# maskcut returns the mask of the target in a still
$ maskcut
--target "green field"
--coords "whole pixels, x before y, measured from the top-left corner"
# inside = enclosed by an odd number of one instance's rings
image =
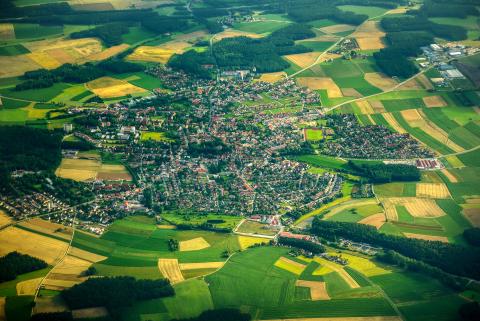
[[[143,131],[145,132],[141,132],[141,138],[139,138],[143,141],[150,141],[148,140],[159,142],[163,141],[164,142],[168,142],[173,141],[167,137],[166,136],[164,132],[155,132]]]
[[[253,22],[246,22],[236,23],[233,25],[234,29],[240,30],[241,31],[249,32],[259,34],[271,33],[272,32],[288,25],[288,22],[272,21],[257,21]]]
[[[366,15],[370,18],[372,18],[384,14],[389,9],[379,7],[371,6],[365,6],[345,5],[344,5],[336,7],[344,11],[353,12],[357,14],[362,14]]]
[[[211,224],[218,228],[225,228],[232,229],[243,219],[239,216],[219,215],[212,214],[204,215],[191,213],[163,213],[161,216],[163,220],[170,224],[176,225],[181,224],[198,225],[207,224]]]
[[[14,45],[4,46],[0,47],[0,56],[12,56],[30,53],[30,52],[28,49],[21,45],[17,44],[18,45]]]
[[[61,35],[63,32],[63,26],[41,26],[37,24],[24,24],[14,23],[14,27],[16,39],[32,39],[45,37],[49,37],[55,35]]]

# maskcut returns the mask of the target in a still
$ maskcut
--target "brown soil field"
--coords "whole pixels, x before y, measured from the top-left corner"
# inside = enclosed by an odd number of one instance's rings
[[[445,213],[437,204],[433,199],[420,198],[412,197],[399,197],[397,198],[386,198],[382,200],[383,203],[386,210],[387,218],[390,220],[398,221],[398,218],[396,214],[395,205],[400,205],[404,206],[411,215],[415,217],[424,217],[428,218],[433,217],[440,217],[446,215]]]
[[[423,87],[425,89],[429,90],[434,89],[434,87],[428,78],[423,74],[422,74],[418,76],[417,75],[416,79]]]
[[[330,261],[326,260],[325,259],[316,257],[314,260],[321,264],[323,266],[325,266],[330,269],[338,273],[351,288],[359,288],[360,286],[353,278],[350,274],[349,274],[339,265]]]
[[[102,77],[95,80],[91,81],[86,84],[86,87],[97,95],[102,98],[111,98],[124,96],[129,94],[133,94],[146,92],[146,90],[142,88],[133,85],[123,80],[113,78],[109,77]]]
[[[92,38],[70,39],[58,38],[51,39],[29,42],[24,44],[26,48],[30,50],[32,53],[43,52],[47,53],[57,60],[63,63],[70,62],[75,62],[79,63],[88,61],[87,57],[91,55],[99,53],[103,50],[101,42],[98,39]],[[57,55],[62,52],[65,55]]]
[[[359,26],[355,32],[351,35],[356,39],[358,45],[361,50],[373,50],[385,48],[385,45],[382,39],[386,34],[380,28],[379,21],[367,21]]]
[[[45,289],[57,291],[62,291],[68,288],[70,288],[82,282],[82,281],[77,282],[75,281],[67,280],[51,279],[47,279],[41,284],[43,285]]]
[[[361,100],[355,102],[362,114],[374,114],[375,112],[370,104],[367,100]]]
[[[375,72],[371,73],[365,73],[364,77],[366,81],[370,83],[372,85],[384,91],[390,89],[395,86],[397,82],[391,78],[381,73]]]
[[[383,113],[382,115],[384,118],[392,128],[396,131],[400,133],[407,133],[407,132],[397,121],[393,116],[391,113]]]
[[[362,224],[374,226],[377,230],[381,228],[386,221],[385,218],[385,214],[383,213],[378,213],[369,216],[357,222],[357,223]]]
[[[15,39],[15,33],[13,24],[9,23],[4,23],[0,24],[0,40],[10,40]]]
[[[61,312],[69,310],[65,303],[61,298],[60,296],[53,297],[51,296],[40,296],[36,298],[35,303],[36,303],[33,309],[33,314],[42,313]]]
[[[268,321],[402,321],[402,318],[395,316],[371,316],[369,317],[337,317],[315,318],[304,318],[284,319],[280,319],[268,320]],[[267,321],[266,319],[262,321]]]
[[[287,74],[284,72],[274,72],[272,73],[266,73],[262,74],[258,81],[261,81],[270,83],[274,83],[278,81],[286,78]]]
[[[445,175],[449,182],[453,183],[457,183],[458,182],[458,178],[454,175],[447,169],[442,169],[441,172]]]
[[[328,27],[319,28],[319,30],[326,34],[339,33],[347,31],[354,30],[355,28],[355,26],[346,24],[336,24],[338,25],[326,26]]]
[[[122,181],[120,180],[127,181],[131,181],[132,179],[131,175],[127,173],[111,173],[99,172],[96,178],[100,180],[111,181]]]
[[[443,107],[447,106],[447,104],[442,97],[438,96],[426,96],[428,97],[423,97],[423,101],[426,106],[429,107]]]
[[[201,250],[210,247],[210,245],[204,238],[200,237],[185,241],[180,241],[179,244],[179,251],[192,251]]]
[[[306,52],[308,53],[295,54],[283,56],[286,58],[290,61],[302,68],[305,68],[313,64],[314,64],[317,59],[321,54],[321,52]]]
[[[408,238],[412,238],[430,241],[438,241],[442,242],[447,243],[449,242],[447,237],[439,236],[434,236],[421,234],[409,233],[402,233]]]
[[[88,56],[88,59],[96,61],[103,60],[107,59],[119,53],[124,51],[129,48],[129,44],[121,44],[119,45],[113,46],[102,51],[103,52],[93,54],[93,55]]]
[[[472,224],[473,226],[478,227],[480,228],[480,208],[470,208],[466,209],[463,209],[463,213]]]
[[[398,90],[419,90],[423,89],[423,88],[416,79],[412,79],[410,80],[398,87]]]
[[[82,309],[72,310],[72,315],[74,319],[93,318],[95,318],[104,317],[108,315],[108,310],[104,307],[96,307],[92,308],[86,308]]]
[[[2,227],[8,225],[8,224],[12,223],[12,218],[2,210],[0,208],[0,227]]]
[[[385,107],[384,109],[383,103],[379,100],[369,100],[369,104],[371,105],[375,112],[376,113],[381,113],[386,112]]]
[[[37,289],[40,285],[43,279],[42,277],[38,278],[37,278],[24,281],[17,283],[16,288],[17,295],[35,295]]]
[[[68,243],[27,231],[14,227],[9,227],[0,231],[0,244],[3,244],[0,248],[0,256],[3,256],[13,251],[17,251],[21,253],[30,255],[41,259],[52,265],[61,259],[68,247]]]
[[[180,270],[186,270],[205,269],[217,269],[222,267],[225,263],[226,262],[204,262],[200,263],[187,263],[179,264]]]
[[[53,69],[58,67],[63,64],[57,60],[51,55],[46,52],[35,52],[27,54],[26,55],[27,57],[34,61],[41,66],[46,69]]]
[[[79,11],[106,11],[113,10],[115,9],[111,3],[109,2],[88,3],[77,3],[80,1],[71,1],[71,5],[72,9]]]
[[[313,90],[326,89],[327,93],[330,98],[337,98],[342,97],[342,93],[338,85],[334,82],[332,78],[326,77],[300,77],[296,80],[300,86],[303,86]]]
[[[4,78],[22,76],[25,72],[43,68],[43,67],[31,59],[26,55],[18,55],[16,56],[3,56],[0,60],[0,78]]]
[[[94,263],[102,261],[106,259],[107,257],[93,253],[74,247],[70,247],[68,254],[71,256],[76,257],[80,259]]]
[[[6,298],[4,297],[0,297],[0,319],[1,321],[5,321],[6,319],[5,312],[5,308]]]
[[[184,280],[183,276],[179,267],[178,260],[176,259],[159,259],[158,262],[158,266],[159,270],[164,277],[169,279],[172,284],[180,282]]]
[[[297,280],[295,285],[299,287],[305,287],[310,289],[310,293],[311,299],[312,301],[321,300],[330,300],[330,297],[327,291],[326,287],[326,283],[324,282],[313,281]]]
[[[445,184],[441,183],[417,183],[416,186],[416,196],[418,197],[433,198],[441,199],[450,198],[451,196],[448,189]]]
[[[60,166],[56,170],[55,174],[60,177],[77,181],[81,181],[94,180],[101,165],[99,161],[94,160],[82,159],[62,159]]]
[[[348,97],[360,98],[363,97],[356,89],[352,88],[341,88],[341,89],[343,96]]]
[[[33,218],[27,221],[23,221],[17,225],[19,225],[38,232],[53,235],[59,237],[68,241],[71,239],[72,234],[72,230],[70,227],[66,227],[60,224],[55,223],[39,218]]]
[[[54,267],[48,275],[43,284],[45,288],[55,290],[61,289],[68,288],[74,285],[82,282],[86,280],[86,277],[81,276],[81,273],[88,269],[93,263],[70,255],[68,255],[63,258],[63,260]]]
[[[262,38],[263,36],[258,34],[246,32],[238,30],[231,29],[227,29],[222,32],[215,35],[214,41],[219,41],[226,38],[230,38],[243,36],[251,38]]]

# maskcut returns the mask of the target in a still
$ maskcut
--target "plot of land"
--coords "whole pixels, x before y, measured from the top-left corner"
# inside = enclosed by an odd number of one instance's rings
[[[161,273],[165,278],[169,279],[172,284],[180,282],[184,280],[183,276],[181,272],[179,264],[177,259],[159,259],[158,262],[158,267]]]
[[[417,183],[416,186],[416,196],[418,197],[433,198],[441,199],[446,198],[450,198],[451,196],[448,189],[445,184],[441,183]]]
[[[99,262],[106,259],[107,257],[93,253],[74,247],[70,247],[69,252],[68,252],[70,256],[76,257],[80,259],[94,263]]]
[[[463,209],[463,213],[472,224],[472,225],[476,227],[480,227],[480,208],[465,208],[467,209]]]
[[[313,90],[322,90],[320,89],[327,90],[328,98],[336,98],[343,97],[342,92],[338,86],[333,80],[332,78],[326,77],[300,77],[296,79],[300,86],[303,86]]]
[[[179,250],[182,251],[195,251],[204,249],[210,247],[210,245],[203,237],[199,237],[187,241],[183,241],[179,242]]]
[[[315,261],[327,267],[335,272],[337,272],[351,288],[359,288],[360,286],[351,275],[346,272],[341,266],[337,264],[322,258],[317,257],[316,256]]]
[[[3,256],[13,251],[17,251],[21,253],[30,255],[41,259],[52,265],[60,259],[68,248],[68,243],[27,231],[14,227],[8,227],[0,232],[0,244],[3,244],[0,248],[0,256]]]
[[[379,213],[367,217],[359,221],[358,222],[358,223],[368,225],[374,226],[376,229],[380,229],[386,221],[384,213]]]
[[[295,54],[283,56],[295,64],[301,67],[301,68],[305,68],[313,64],[317,59],[320,56],[321,52],[306,52],[308,53]]]
[[[243,250],[248,248],[253,245],[258,244],[264,244],[269,242],[269,239],[257,237],[247,236],[238,235],[238,241],[241,249]]]
[[[126,95],[146,92],[146,90],[140,87],[135,86],[131,84],[126,81],[114,78],[108,77],[104,77],[88,82],[86,85],[89,90],[93,92],[97,95],[102,98],[110,98],[126,96]]]
[[[427,97],[423,97],[423,101],[426,106],[430,108],[433,107],[443,107],[447,105],[443,98],[439,96],[425,96]]]
[[[253,235],[257,234],[261,235],[270,236],[272,237],[278,233],[278,229],[270,228],[270,226],[266,224],[262,224],[262,223],[250,220],[245,220],[237,227],[236,232],[240,233],[253,234]]]
[[[300,275],[306,267],[306,265],[300,263],[292,260],[285,257],[281,257],[273,264],[277,267],[285,270],[295,274]]]
[[[35,295],[37,289],[40,285],[40,284],[43,279],[43,278],[39,277],[41,278],[37,278],[19,282],[16,286],[17,295]]]
[[[66,255],[60,263],[56,265],[48,275],[43,284],[46,289],[57,290],[63,290],[72,286],[82,282],[87,279],[80,274],[85,271],[92,265],[92,262],[87,261],[70,255]]]
[[[128,57],[129,60],[140,61],[155,62],[165,64],[169,61],[170,57],[176,54],[180,54],[184,52],[184,49],[190,46],[186,42],[184,46],[177,46],[177,48],[173,48],[165,46],[160,47],[146,46],[141,46],[136,48],[134,52],[130,55]]]
[[[417,76],[416,80],[424,87],[422,88],[429,90],[434,89],[434,87],[430,81],[428,77],[427,78],[424,74],[420,74],[422,75]]]
[[[342,32],[350,31],[355,29],[355,26],[346,24],[336,24],[338,25],[334,25],[320,28],[320,31],[327,34],[344,33]]]
[[[406,237],[430,241],[438,241],[446,243],[448,243],[448,239],[447,237],[439,236],[426,235],[422,234],[408,233],[403,233]]]
[[[361,113],[364,114],[371,114],[375,113],[375,112],[369,102],[365,100],[360,100],[362,101],[356,101],[355,103],[358,107]]]
[[[286,78],[287,74],[284,72],[274,72],[272,73],[266,73],[262,74],[259,80],[262,81],[270,83],[274,83],[278,81]]]
[[[387,274],[392,273],[392,271],[386,269],[380,266],[376,263],[366,258],[346,253],[342,253],[342,257],[348,260],[348,266],[349,266],[365,275],[365,276],[370,277]],[[328,253],[332,255],[335,255],[335,253]]]
[[[224,262],[203,262],[201,263],[185,263],[179,264],[180,270],[184,271],[185,270],[207,269],[216,269],[221,268],[224,264]]]
[[[63,159],[60,165],[56,170],[55,174],[60,177],[70,179],[77,181],[89,181],[97,179],[102,180],[124,180],[128,181],[132,180],[131,176],[123,165],[112,165],[102,164],[99,160],[83,159],[67,159]]]
[[[325,282],[313,281],[297,280],[296,282],[296,286],[301,287],[305,287],[310,289],[310,296],[312,301],[321,300],[329,300],[330,296],[328,295]]]
[[[15,35],[14,28],[13,24],[9,23],[3,23],[1,24],[0,25],[0,40],[8,40],[15,39]]]
[[[369,100],[369,102],[372,107],[376,113],[381,113],[386,111],[384,105],[383,107],[383,103],[379,100]]]
[[[385,34],[380,28],[379,21],[367,21],[358,27],[358,28],[352,35],[355,39],[361,50],[374,50],[381,49],[385,47],[383,40]]]
[[[20,226],[25,227],[31,230],[37,231],[41,233],[53,235],[61,238],[66,240],[70,240],[72,235],[72,229],[68,227],[39,218],[32,218],[32,219],[19,223]]]
[[[61,312],[69,310],[65,303],[61,298],[60,296],[40,296],[36,299],[35,303],[36,303],[33,309],[33,313],[44,313]]]
[[[400,133],[407,133],[407,132],[397,121],[391,113],[383,113],[382,115],[384,118],[392,128],[396,131]]]
[[[278,319],[268,320],[268,321],[401,321],[403,320],[399,317],[393,316],[372,316],[368,317],[341,317],[309,318],[305,318],[283,319]],[[267,321],[266,319],[262,321]]]
[[[401,197],[397,198],[387,198],[382,200],[385,210],[386,215],[388,220],[398,221],[398,215],[396,210],[396,206],[399,205],[405,206],[406,209],[411,216],[420,218],[424,217],[429,218],[440,217],[446,215],[445,213],[437,204],[433,199],[418,198],[412,197]]]
[[[96,318],[105,317],[109,314],[108,313],[107,309],[104,307],[96,307],[92,308],[88,308],[82,309],[72,310],[72,315],[74,319],[91,318]]]
[[[94,61],[98,61],[107,59],[129,48],[129,44],[122,44],[114,46],[113,46],[106,49],[101,52],[93,54],[88,56],[89,59]]]
[[[8,215],[2,210],[0,210],[0,227],[2,227],[11,223],[12,221],[11,217]]]
[[[219,41],[226,38],[230,38],[243,36],[251,38],[260,38],[263,36],[258,34],[249,32],[231,29],[228,29],[220,33],[216,34],[214,39],[215,41]]]
[[[43,67],[37,63],[26,55],[19,55],[17,56],[2,56],[2,59],[0,59],[0,78],[14,77],[23,75],[25,72],[35,70]]]
[[[381,73],[377,72],[373,72],[369,73],[365,73],[364,77],[366,81],[370,83],[372,85],[385,91],[386,90],[390,89],[395,86],[397,82],[391,78]]]
[[[322,139],[323,137],[323,133],[321,129],[317,128],[310,128],[308,129],[304,129],[304,135],[306,140],[313,141],[318,141]]]
[[[362,94],[358,92],[355,88],[341,88],[341,89],[343,96],[349,97],[353,97],[358,98],[362,97]]]

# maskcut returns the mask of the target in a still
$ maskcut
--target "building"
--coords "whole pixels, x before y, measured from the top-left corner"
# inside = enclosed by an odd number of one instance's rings
[[[63,126],[63,130],[67,133],[69,133],[73,131],[73,124],[69,123],[65,123]]]
[[[463,74],[457,69],[450,69],[452,70],[447,70],[442,73],[448,78],[455,78],[453,79],[465,78]]]

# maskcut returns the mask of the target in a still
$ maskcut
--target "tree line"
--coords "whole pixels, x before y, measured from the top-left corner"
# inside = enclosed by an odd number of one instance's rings
[[[3,282],[13,280],[19,275],[26,273],[31,272],[45,268],[49,265],[46,262],[40,259],[25,254],[21,254],[15,251],[0,258],[0,282]]]
[[[351,169],[355,174],[368,178],[371,182],[376,183],[385,183],[395,181],[419,181],[421,175],[419,170],[415,166],[402,164],[390,164],[376,163],[372,164],[364,163],[360,163],[350,160],[347,162],[347,167]]]
[[[290,238],[286,237],[280,237],[282,236],[278,237],[278,243],[282,245],[291,246],[297,248],[302,249],[306,251],[311,252],[314,254],[318,254],[323,253],[325,252],[325,248],[323,245],[309,241],[301,239]]]
[[[315,218],[312,224],[311,232],[316,235],[325,239],[335,241],[339,238],[345,238],[357,242],[363,242],[395,251],[409,258],[417,260],[441,269],[446,272],[457,275],[473,278],[479,280],[480,278],[480,249],[466,247],[459,245],[440,242],[406,238],[401,236],[389,235],[379,232],[375,227],[356,223],[338,222],[325,221]]]

